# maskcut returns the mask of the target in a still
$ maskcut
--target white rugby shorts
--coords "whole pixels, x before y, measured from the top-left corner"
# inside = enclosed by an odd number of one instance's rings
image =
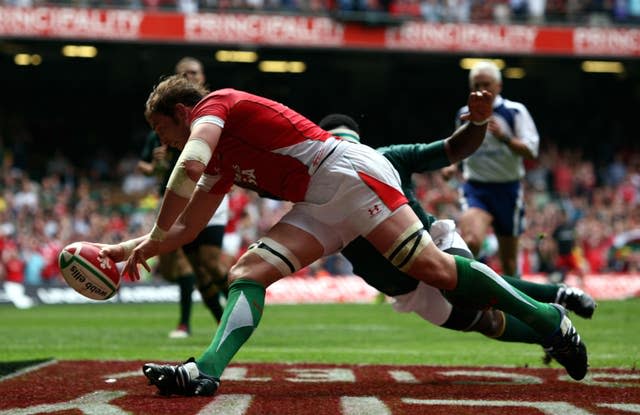
[[[337,252],[359,235],[365,236],[382,222],[391,216],[396,209],[408,202],[401,189],[399,174],[388,160],[375,150],[365,145],[347,142],[341,142],[311,177],[305,200],[294,204],[291,210],[280,221],[297,227],[315,236],[324,248],[324,256]]]
[[[413,312],[429,322],[439,326],[445,323],[451,314],[452,306],[450,302],[444,297],[440,290],[420,281],[415,290],[408,293],[393,297],[394,301],[392,305],[395,311],[405,313]]]

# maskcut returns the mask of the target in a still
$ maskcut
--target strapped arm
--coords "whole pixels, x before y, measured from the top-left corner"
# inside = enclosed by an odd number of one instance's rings
[[[194,191],[196,184],[210,160],[220,137],[222,130],[219,126],[209,123],[202,123],[194,126],[190,136],[172,172],[158,217],[153,231],[150,235],[150,239],[157,240],[164,240],[168,231],[185,208]]]

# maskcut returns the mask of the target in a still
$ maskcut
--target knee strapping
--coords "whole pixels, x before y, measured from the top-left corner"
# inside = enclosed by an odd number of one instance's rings
[[[396,240],[385,254],[385,257],[395,266],[403,272],[407,272],[422,250],[431,242],[431,238],[420,223],[415,223],[404,231]]]
[[[248,247],[248,251],[257,255],[278,269],[283,276],[284,276],[297,272],[301,267],[299,260],[287,247],[270,238],[264,237]]]

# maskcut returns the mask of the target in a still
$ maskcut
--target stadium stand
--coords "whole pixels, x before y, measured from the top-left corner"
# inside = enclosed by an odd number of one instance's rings
[[[492,22],[504,24],[525,22],[534,24],[559,23],[585,25],[640,24],[640,4],[637,0],[605,1],[592,0],[584,1],[558,0],[3,0],[0,5],[23,7],[56,6],[125,9],[140,9],[152,11],[177,11],[183,13],[233,11],[279,13],[296,13],[315,14],[340,13],[348,18],[366,20],[363,14],[372,13],[388,15],[390,19],[397,17],[435,22],[480,23]]]

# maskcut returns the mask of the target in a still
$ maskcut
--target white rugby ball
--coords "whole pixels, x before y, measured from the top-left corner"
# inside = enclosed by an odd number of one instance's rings
[[[120,274],[114,261],[110,258],[99,258],[99,248],[89,243],[83,242],[74,242],[63,248],[59,255],[58,260],[59,266],[63,277],[69,286],[79,293],[88,298],[96,300],[105,300],[110,298],[116,294],[120,284]]]

